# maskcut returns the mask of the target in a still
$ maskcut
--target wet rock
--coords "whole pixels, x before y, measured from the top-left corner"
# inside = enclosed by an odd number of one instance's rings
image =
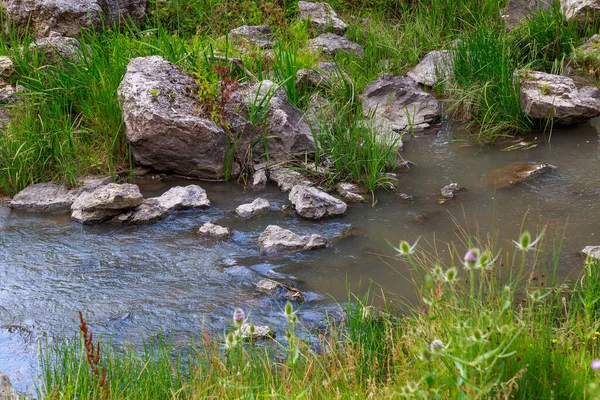
[[[310,186],[296,185],[291,190],[289,194],[289,200],[294,206],[297,213],[301,216],[308,219],[318,219],[342,215],[346,212],[347,206],[344,202],[314,187]]]
[[[438,83],[444,82],[448,80],[453,72],[454,68],[454,61],[451,52],[447,50],[443,50],[439,51],[432,51],[425,56],[417,66],[407,72],[407,76],[411,78],[418,83],[427,86],[433,86]]]
[[[409,160],[404,160],[402,161],[397,163],[396,166],[399,169],[409,170],[416,165],[415,163]]]
[[[147,202],[157,204],[169,210],[183,210],[195,208],[207,208],[211,206],[211,202],[207,197],[206,191],[201,187],[197,185],[189,185],[184,187],[180,186],[174,187],[169,190],[158,197],[147,199]]]
[[[8,377],[0,371],[0,400],[18,400],[21,398],[17,392],[13,387]]]
[[[454,198],[454,193],[461,190],[462,188],[456,183],[451,183],[445,186],[440,190],[442,197],[449,199]]]
[[[242,339],[248,340],[253,339],[251,340],[273,339],[275,336],[275,331],[268,326],[256,326],[246,323],[241,326],[240,331]]]
[[[266,171],[263,169],[256,171],[253,176],[252,186],[256,189],[264,188],[266,186],[268,179]]]
[[[226,227],[211,223],[212,222],[207,222],[200,227],[198,231],[199,234],[217,239],[226,239],[230,237],[232,233],[230,229]]]
[[[137,186],[132,184],[119,184],[111,183],[106,185],[100,186],[91,192],[84,192],[75,200],[71,207],[73,220],[85,224],[103,222],[125,212],[130,211],[142,204],[143,198]]]
[[[29,51],[36,52],[49,64],[59,64],[66,61],[76,63],[80,61],[83,57],[83,49],[79,41],[71,37],[65,37],[53,32],[49,37],[38,39],[29,45]]]
[[[327,241],[319,235],[314,234],[310,236],[300,236],[289,230],[280,227],[276,225],[269,225],[261,235],[258,240],[262,251],[266,253],[274,253],[282,251],[287,251],[310,250],[321,248],[327,246]]]
[[[339,239],[346,239],[354,237],[358,237],[363,236],[363,235],[362,231],[358,228],[352,226],[343,228],[341,232],[340,231]]]
[[[340,182],[335,186],[336,190],[343,199],[348,202],[365,202],[366,200],[363,194],[367,192],[364,188],[362,188],[355,184],[347,182]]]
[[[314,50],[322,53],[327,56],[334,56],[339,53],[342,52],[352,53],[360,57],[364,57],[364,49],[358,44],[353,42],[345,37],[330,33],[323,33],[314,39],[310,40],[310,45]]]
[[[55,212],[68,211],[77,198],[83,193],[92,191],[98,187],[106,184],[110,182],[110,178],[86,177],[80,180],[80,186],[76,188],[70,189],[63,184],[47,183],[33,184],[16,194],[9,204],[11,208],[27,211],[38,212]]]
[[[305,297],[298,289],[282,283],[269,279],[262,279],[256,285],[257,289],[268,294],[272,297],[278,300],[286,300],[298,302],[305,302]]]
[[[261,49],[269,49],[274,47],[277,45],[277,41],[273,34],[272,29],[268,26],[251,26],[246,25],[233,29],[229,33],[229,38],[235,46],[253,47],[257,47]]]
[[[551,0],[509,0],[507,7],[501,10],[501,17],[505,22],[507,29],[511,30],[518,26],[523,20],[536,16],[537,12],[542,10],[545,11],[549,9],[552,2]]]
[[[268,124],[266,135],[266,142],[270,161],[284,161],[292,159],[296,156],[314,152],[315,148],[314,138],[311,130],[304,118],[303,112],[291,104],[284,89],[271,81],[266,80],[253,84],[243,86],[232,95],[238,109],[234,109],[230,112],[248,114],[252,108],[260,107],[265,109]],[[242,132],[240,136],[240,148],[248,148],[257,137]],[[258,157],[264,153],[262,144],[254,147],[253,151]]]
[[[0,3],[6,17],[4,30],[8,32],[9,28],[26,29],[37,38],[48,36],[52,30],[66,36],[79,36],[81,28],[94,28],[98,30],[118,24],[126,20],[140,21],[144,18],[148,0],[4,0]]]
[[[348,75],[342,71],[336,63],[332,62],[321,62],[314,68],[299,69],[296,75],[296,86],[299,91],[303,92],[312,91],[320,89],[328,89],[339,83],[343,79],[350,79]]]
[[[421,213],[413,217],[411,221],[414,223],[421,224],[428,222],[434,218],[436,218],[442,214],[442,210],[423,210]]]
[[[277,167],[269,170],[269,179],[277,184],[280,190],[284,192],[288,192],[296,185],[302,185],[309,186],[313,184],[310,180],[300,173],[291,169],[283,167]]]
[[[585,22],[587,20],[593,21],[600,11],[600,0],[560,0],[561,10],[567,20],[573,20],[581,22]]]
[[[414,197],[410,195],[403,193],[398,193],[397,195],[398,199],[407,202],[414,202]]]
[[[167,208],[156,202],[152,201],[152,199],[147,199],[132,211],[123,214],[117,217],[119,222],[137,224],[152,223],[161,220],[170,216],[170,210]]]
[[[0,86],[4,86],[9,84],[11,80],[15,73],[14,64],[10,58],[6,56],[0,56]]]
[[[298,8],[301,19],[307,19],[311,21],[313,27],[319,32],[325,32],[330,30],[339,35],[343,35],[347,28],[347,24],[337,16],[335,12],[329,4],[324,2],[317,3],[300,1],[298,3]]]
[[[375,126],[384,132],[390,129],[398,132],[423,129],[438,118],[440,113],[437,100],[430,94],[424,92],[412,78],[388,75],[382,75],[379,79],[368,84],[361,96],[363,100],[363,111],[365,118],[374,114]]]
[[[214,123],[198,98],[198,86],[194,78],[184,73],[180,68],[158,56],[133,58],[129,64],[124,78],[118,89],[119,99],[122,106],[127,140],[131,144],[132,152],[137,163],[155,170],[204,179],[222,179],[225,175],[223,162],[226,148],[226,135],[223,128]],[[239,167],[236,163],[233,167],[233,176],[238,173]]]
[[[267,213],[270,209],[270,203],[266,200],[261,198],[257,198],[251,203],[241,205],[237,207],[235,211],[238,216],[242,218],[248,219]]]
[[[524,112],[532,118],[541,119],[553,119],[557,124],[568,125],[582,123],[600,115],[600,90],[595,87],[588,87],[578,88],[572,79],[564,76],[548,74],[543,72],[533,71],[529,72],[518,71],[514,73],[521,77],[520,90],[521,105]]]
[[[538,177],[557,168],[550,164],[542,162],[543,163],[515,163],[495,170],[490,173],[489,178],[490,183],[496,188],[506,188],[531,179]]]
[[[586,246],[582,251],[582,253],[586,256],[588,256],[596,260],[600,260],[600,246]]]

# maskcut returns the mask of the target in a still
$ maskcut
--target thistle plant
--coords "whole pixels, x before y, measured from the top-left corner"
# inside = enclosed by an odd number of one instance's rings
[[[295,331],[296,324],[298,323],[297,312],[298,311],[294,311],[291,302],[288,301],[285,306],[284,313],[287,320],[287,325],[286,338],[288,343],[287,350],[288,354],[287,361],[288,366],[295,366],[299,359],[300,354],[299,345],[299,339],[296,334]]]

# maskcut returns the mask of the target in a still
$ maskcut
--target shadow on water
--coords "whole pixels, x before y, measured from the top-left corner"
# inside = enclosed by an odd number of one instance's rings
[[[418,136],[405,141],[403,157],[417,164],[408,172],[400,172],[396,192],[377,192],[377,204],[351,205],[346,217],[318,222],[305,221],[281,210],[288,197],[271,186],[261,192],[245,191],[238,184],[199,183],[206,189],[214,207],[207,210],[180,212],[157,224],[142,226],[82,226],[71,222],[68,216],[45,216],[0,210],[0,326],[16,326],[50,335],[73,335],[77,330],[77,310],[82,310],[95,333],[110,336],[116,343],[131,342],[138,345],[142,337],[151,337],[161,331],[173,339],[197,338],[204,327],[218,333],[226,330],[233,309],[241,305],[257,324],[268,324],[281,331],[285,322],[281,314],[283,305],[255,291],[254,284],[263,276],[292,280],[301,290],[311,293],[299,316],[311,327],[321,324],[336,308],[333,299],[347,300],[347,290],[370,284],[410,301],[415,293],[405,264],[389,258],[393,253],[385,241],[417,240],[445,242],[458,241],[456,220],[476,234],[498,233],[498,245],[507,249],[520,232],[522,223],[531,230],[546,224],[548,234],[564,238],[558,272],[564,277],[578,273],[581,264],[580,249],[586,245],[600,245],[597,217],[600,213],[600,156],[598,131],[590,124],[567,130],[555,130],[550,141],[540,135],[525,138],[540,143],[536,148],[506,152],[498,148],[482,148],[454,138],[448,126],[435,135]],[[255,239],[272,222],[301,234],[318,233],[332,241],[330,248],[311,252],[267,258],[260,253]],[[2,328],[0,332],[0,370],[8,374],[20,390],[31,382],[38,333],[34,338]],[[546,161],[558,169],[535,180],[507,189],[495,190],[488,177],[492,171],[513,162]],[[251,221],[241,221],[232,213],[236,206],[252,200],[259,195],[270,200],[274,212]],[[223,242],[204,241],[195,231],[207,220],[229,226],[236,232],[231,240]],[[158,195],[173,186],[192,182],[170,179],[163,182],[150,182],[140,186],[146,197]],[[466,188],[453,200],[440,205],[439,189],[452,181]],[[397,193],[412,195],[415,201],[402,201]],[[350,229],[351,237],[338,238]]]

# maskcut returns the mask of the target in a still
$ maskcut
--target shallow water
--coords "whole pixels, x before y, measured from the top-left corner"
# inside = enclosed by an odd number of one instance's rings
[[[456,139],[447,124],[438,133],[405,140],[403,157],[418,164],[408,172],[400,172],[397,192],[377,192],[376,204],[351,205],[345,217],[314,223],[280,211],[288,197],[272,186],[261,192],[246,191],[237,184],[199,183],[206,189],[214,207],[207,210],[179,212],[163,222],[144,226],[83,226],[71,222],[67,216],[44,216],[0,209],[0,327],[0,371],[7,373],[19,391],[31,385],[35,369],[36,339],[41,336],[71,335],[77,333],[77,310],[82,310],[95,333],[108,335],[118,342],[138,342],[161,332],[178,341],[197,337],[204,327],[220,333],[225,330],[234,307],[242,306],[257,324],[266,323],[280,330],[283,326],[282,303],[272,301],[253,289],[261,275],[292,278],[298,287],[309,294],[310,301],[301,307],[300,318],[313,328],[336,310],[335,301],[347,299],[347,289],[365,288],[371,282],[385,289],[390,298],[413,299],[414,292],[406,264],[387,257],[394,254],[385,242],[423,238],[421,244],[459,241],[459,226],[483,237],[489,232],[498,234],[498,246],[511,249],[510,239],[516,239],[523,225],[533,231],[547,224],[547,236],[563,240],[558,269],[563,278],[575,277],[581,266],[581,247],[600,244],[600,138],[593,124],[553,132],[550,142],[540,135],[538,148],[505,152],[497,148],[481,148]],[[328,249],[271,258],[262,257],[255,239],[271,222],[303,234],[318,233],[333,240]],[[520,161],[547,161],[558,169],[535,180],[507,189],[494,190],[487,176],[496,168]],[[249,221],[237,220],[233,211],[237,205],[254,200],[258,195],[271,201],[273,211],[266,216]],[[207,220],[229,226],[236,231],[231,241],[217,242],[203,239],[194,232]],[[147,182],[141,186],[146,197],[160,194],[170,187],[192,182],[172,179],[166,182]],[[453,181],[466,188],[453,200],[439,205],[439,188]],[[344,239],[336,239],[345,228],[355,227],[362,235]],[[413,203],[400,201],[396,193],[405,193],[416,197]],[[439,244],[438,250],[443,257],[446,248]]]

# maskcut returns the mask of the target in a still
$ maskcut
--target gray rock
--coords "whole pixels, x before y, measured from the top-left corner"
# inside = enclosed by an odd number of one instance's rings
[[[144,18],[148,0],[4,0],[0,3],[6,17],[4,26],[6,33],[11,26],[23,30],[27,28],[37,38],[48,36],[52,30],[66,36],[78,36],[82,28],[91,28],[100,29],[118,24],[125,20],[139,21]]]
[[[18,400],[21,398],[17,392],[13,387],[8,377],[0,371],[0,400]]]
[[[137,206],[134,210],[121,215],[122,216],[117,217],[119,222],[135,224],[141,224],[155,222],[161,220],[170,216],[170,210],[167,208],[156,202],[151,201],[150,199],[144,201],[141,205]]]
[[[241,338],[245,340],[250,340],[273,339],[275,336],[275,331],[268,326],[256,326],[246,323],[240,327]]]
[[[450,183],[442,188],[440,191],[442,196],[449,199],[454,198],[454,193],[461,190],[461,187],[456,183]]]
[[[312,182],[307,178],[299,172],[288,168],[282,167],[277,167],[269,170],[269,179],[277,184],[280,190],[284,192],[288,192],[296,185],[312,186]]]
[[[305,302],[305,297],[298,289],[282,283],[269,279],[261,279],[256,286],[258,290],[266,293],[278,300],[286,300],[298,302]]]
[[[258,240],[262,251],[269,254],[284,251],[288,251],[311,250],[321,248],[327,246],[327,241],[319,235],[314,234],[310,236],[300,236],[289,230],[280,227],[276,225],[269,225],[261,235]]]
[[[134,157],[137,163],[158,171],[171,172],[185,176],[207,179],[222,179],[225,175],[223,162],[226,148],[226,134],[223,128],[214,123],[198,99],[198,86],[194,78],[184,73],[180,68],[158,56],[131,59],[124,78],[119,87],[118,93],[122,107],[127,139],[131,146]],[[234,176],[240,167],[234,165]]]
[[[211,206],[211,202],[207,197],[206,191],[201,187],[197,185],[189,185],[184,187],[180,186],[174,187],[169,190],[158,197],[148,199],[147,201],[153,203],[157,204],[169,210],[182,210],[196,208],[207,208]]]
[[[449,80],[454,69],[454,62],[451,51],[446,50],[439,51],[432,51],[425,56],[417,66],[407,72],[407,76],[411,78],[420,84],[431,87],[438,83],[441,83]]]
[[[563,14],[568,21],[573,20],[581,22],[585,22],[588,19],[592,21],[597,17],[600,11],[600,0],[560,0],[561,10]]]
[[[277,41],[273,34],[272,29],[268,26],[251,26],[246,25],[233,29],[229,33],[229,38],[235,46],[242,46],[249,47],[247,46],[257,47],[261,49],[269,49],[274,47],[277,45]]]
[[[253,176],[253,180],[252,184],[253,188],[257,189],[265,187],[268,181],[267,172],[263,169],[256,171]]]
[[[6,56],[0,56],[0,86],[4,86],[9,84],[12,77],[14,76],[15,72],[14,68],[14,64],[10,58]]]
[[[583,45],[576,49],[575,55],[582,57],[587,61],[588,60],[594,61],[592,62],[598,66],[600,64],[600,34],[595,34],[586,41]]]
[[[363,100],[363,111],[366,118],[373,115],[375,127],[385,132],[390,129],[398,132],[425,128],[439,117],[440,112],[438,102],[431,94],[424,92],[412,78],[388,75],[382,75],[379,79],[368,84],[361,96]]]
[[[241,205],[237,207],[235,211],[238,216],[242,218],[248,219],[267,213],[270,209],[270,203],[266,200],[261,198],[257,198],[251,203]]]
[[[571,78],[534,71],[528,72],[516,71],[515,75],[520,77],[520,98],[523,111],[532,118],[541,119],[551,119],[558,124],[567,125],[582,123],[600,115],[600,90],[595,87],[584,87],[579,89]]]
[[[330,33],[323,33],[314,39],[310,40],[310,45],[314,50],[322,53],[327,56],[333,56],[341,52],[353,53],[360,57],[364,57],[364,49],[358,44],[353,42],[345,37]]]
[[[68,211],[77,198],[83,193],[92,191],[98,187],[106,184],[110,182],[111,178],[86,177],[79,180],[80,186],[75,188],[69,189],[63,184],[47,183],[33,184],[16,194],[9,204],[11,208],[27,211],[38,212],[55,212]]]
[[[84,192],[75,200],[71,207],[73,220],[84,224],[91,223],[97,223],[105,221],[125,212],[132,210],[142,204],[143,198],[137,185],[129,184],[119,184],[112,183],[101,186],[90,192]]]
[[[337,16],[335,12],[328,3],[322,2],[318,3],[299,1],[298,4],[298,8],[301,19],[306,19],[310,20],[314,28],[319,32],[325,32],[330,30],[339,35],[343,35],[347,28],[347,24]]]
[[[37,52],[48,64],[59,64],[63,62],[72,62],[76,63],[82,60],[84,55],[82,46],[77,39],[70,37],[65,37],[54,33],[50,36],[39,39],[30,43],[29,50],[33,52]]]
[[[367,191],[355,184],[348,182],[340,182],[335,186],[336,190],[345,201],[350,202],[362,202],[367,201],[363,195]]]
[[[303,92],[308,91],[312,91],[320,89],[329,89],[338,84],[344,79],[350,79],[348,75],[340,69],[336,63],[332,62],[321,62],[314,68],[301,69],[296,72],[296,86],[299,91]]]
[[[507,7],[501,10],[501,17],[505,22],[507,29],[511,30],[518,26],[522,21],[535,16],[538,11],[543,10],[545,11],[549,9],[552,2],[551,0],[509,0]]]
[[[230,237],[232,233],[230,229],[226,227],[211,223],[212,222],[207,222],[200,227],[198,233],[202,235],[218,239],[226,239]]]
[[[320,132],[325,126],[328,130],[332,128],[335,115],[335,111],[333,105],[325,98],[317,94],[311,96],[307,110],[304,117],[307,122],[313,131]]]
[[[344,202],[314,187],[310,186],[296,185],[291,190],[289,194],[289,200],[294,206],[297,213],[301,216],[308,219],[318,219],[342,215],[346,212],[347,206]]]
[[[289,101],[285,90],[269,80],[260,82],[242,87],[235,93],[234,97],[239,104],[240,110],[233,110],[233,112],[243,112],[246,116],[252,109],[261,108],[268,121],[266,136],[266,142],[270,161],[283,161],[292,159],[297,155],[315,152],[315,144],[313,134],[303,115],[302,111],[292,105]],[[256,140],[257,136],[245,135],[242,130],[240,142],[242,150],[248,147]],[[264,151],[262,144],[254,147],[254,155],[263,155]]]
[[[550,164],[544,162],[540,163],[529,163],[517,162],[492,171],[489,176],[489,182],[496,188],[506,188],[517,184],[540,176],[552,171],[557,168]]]
[[[588,256],[596,260],[600,260],[600,246],[586,246],[582,251],[582,253],[586,256]]]

